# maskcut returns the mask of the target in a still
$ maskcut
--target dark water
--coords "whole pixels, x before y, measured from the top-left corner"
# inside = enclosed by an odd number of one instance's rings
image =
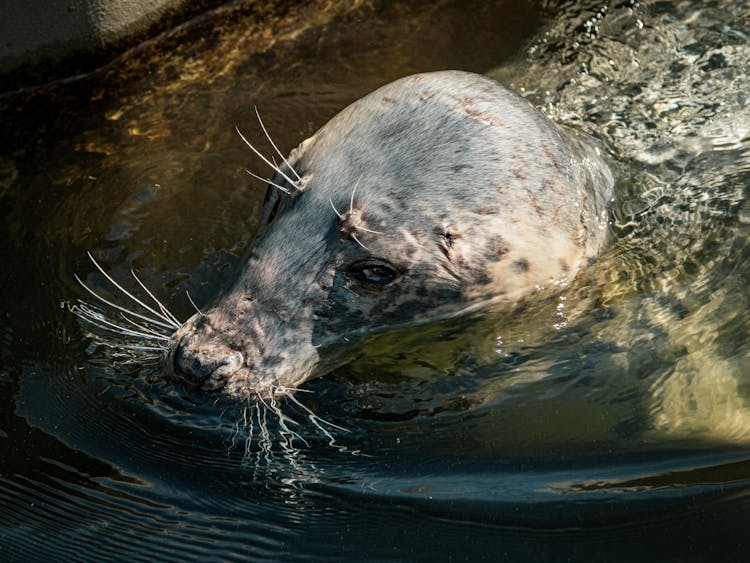
[[[750,272],[748,189],[750,182],[748,87],[750,6],[745,2],[605,3],[416,3],[293,13],[264,34],[251,17],[231,10],[143,47],[88,78],[0,98],[4,128],[0,158],[2,297],[0,328],[0,512],[0,557],[5,560],[245,560],[402,560],[697,560],[746,556],[750,468],[750,324],[747,313]],[[599,137],[610,149],[619,174],[609,250],[577,282],[513,317],[490,311],[464,322],[379,338],[367,344],[361,358],[323,379],[310,382],[298,397],[306,408],[348,431],[313,422],[302,407],[284,403],[283,412],[300,423],[291,434],[273,419],[258,422],[258,411],[194,396],[168,382],[161,367],[134,357],[115,357],[104,340],[89,337],[67,307],[84,295],[73,275],[104,291],[106,284],[85,255],[90,250],[116,279],[127,280],[132,266],[181,319],[193,312],[185,291],[202,305],[231,278],[255,232],[263,191],[243,171],[263,169],[234,134],[234,126],[258,133],[252,105],[257,105],[282,150],[288,151],[350,101],[399,76],[444,67],[489,73],[511,83],[558,121]]]

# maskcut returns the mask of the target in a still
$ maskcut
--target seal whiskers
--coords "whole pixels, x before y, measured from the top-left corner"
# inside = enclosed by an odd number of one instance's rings
[[[363,226],[360,221],[361,217],[361,211],[355,214],[354,201],[354,197],[361,178],[361,174],[353,188],[350,197],[350,203],[349,210],[344,213],[338,211],[331,197],[329,197],[329,202],[340,223],[340,233],[344,236],[353,240],[366,251],[370,251],[367,247],[357,236],[355,231],[363,231],[375,234],[383,234],[382,232],[370,229]]]
[[[182,324],[154,295],[145,285],[138,277],[133,269],[131,269],[130,272],[133,277],[140,286],[153,300],[157,305],[164,318],[167,318],[173,322],[175,327],[180,327]]]
[[[442,321],[498,304],[511,305],[529,300],[533,294],[559,290],[598,255],[608,236],[608,210],[614,179],[607,165],[596,150],[577,150],[586,143],[576,140],[523,99],[487,77],[449,70],[403,78],[350,105],[284,158],[255,109],[258,122],[274,152],[266,157],[235,127],[240,139],[273,171],[270,180],[246,171],[268,185],[259,231],[241,271],[213,305],[197,312],[181,324],[132,273],[149,298],[145,304],[97,267],[117,289],[135,304],[132,312],[99,295],[78,280],[98,300],[122,314],[113,322],[91,307],[78,308],[83,318],[155,349],[166,343],[165,361],[171,377],[189,387],[249,405],[242,417],[255,420],[261,451],[270,454],[273,437],[283,437],[288,446],[302,433],[293,421],[311,424],[334,445],[334,430],[348,430],[321,418],[295,396],[296,388],[347,363],[357,342],[371,335]]]
[[[266,157],[235,127],[244,143],[273,171],[261,218],[264,228],[254,242],[245,267],[215,305],[185,323],[173,336],[167,361],[175,377],[192,386],[240,400],[275,397],[283,387],[295,387],[346,362],[351,338],[456,317],[499,303],[516,303],[548,288],[560,288],[597,255],[607,237],[608,207],[614,180],[608,166],[596,150],[577,150],[585,142],[560,129],[522,98],[487,77],[450,70],[407,77],[391,83],[346,108],[284,158],[256,110],[256,117],[274,152]],[[288,199],[275,192],[280,189],[297,190]],[[330,205],[336,219],[324,210]]]
[[[257,106],[254,106],[255,112],[259,123],[266,137],[276,152],[281,158],[282,160],[292,172],[296,177],[298,181],[302,180],[301,176],[299,175],[293,167],[288,161],[284,155],[278,148],[272,139],[267,130],[260,116]]]
[[[270,180],[271,179],[261,177],[246,169],[245,172],[251,176],[287,194],[292,194],[289,190],[282,186]]]
[[[96,267],[108,281],[116,287],[119,291],[145,310],[154,315],[156,319],[144,315],[127,309],[108,300],[98,294],[91,289],[76,275],[74,276],[78,283],[92,295],[100,301],[120,311],[166,329],[171,330],[179,329],[182,325],[156,298],[152,292],[148,291],[132,270],[131,271],[137,282],[146,290],[149,295],[157,304],[160,309],[163,313],[158,312],[143,302],[125,289],[117,282],[103,269],[89,252],[87,254]]]
[[[299,180],[293,180],[277,166],[252,145],[239,129],[239,127],[235,126],[235,130],[246,145],[265,163],[288,182],[296,189],[300,189],[298,185]]]
[[[195,303],[188,291],[186,289],[186,295],[189,301],[200,316],[205,317],[205,315]]]
[[[156,308],[152,307],[119,283],[88,253],[89,257],[108,282],[144,312],[129,309],[101,295],[76,276],[78,283],[99,302],[114,310],[116,317],[108,317],[107,312],[82,300],[68,307],[80,319],[102,331],[124,337],[123,341],[117,340],[97,339],[98,343],[111,351],[111,356],[118,364],[132,364],[140,366],[161,364],[173,331],[178,320],[147,286],[131,268],[130,272],[140,288],[156,303]],[[328,443],[335,443],[335,438],[325,426],[342,430],[346,429],[316,415],[300,401],[286,402],[296,393],[312,393],[312,391],[291,386],[273,386],[267,396],[257,393],[248,397],[240,418],[234,425],[234,432],[231,439],[230,450],[236,445],[240,431],[245,434],[245,457],[250,455],[255,432],[258,432],[257,441],[264,458],[269,462],[275,445],[280,445],[287,455],[296,455],[295,441],[309,447],[309,437],[304,437],[298,428],[308,420],[313,428],[324,436]],[[206,317],[187,290],[186,295],[199,317]],[[219,395],[214,402],[217,406],[223,398]],[[322,245],[317,252],[325,250]],[[129,353],[138,353],[135,357]]]
[[[362,177],[362,175],[360,175],[352,190],[350,200],[349,215],[352,216],[354,215],[354,199],[356,191]],[[354,227],[358,230],[369,232],[375,234],[384,234],[380,231],[378,231],[367,228],[359,224]],[[343,219],[339,214],[339,218],[343,220]]]
[[[97,344],[104,347],[112,361],[123,365],[136,364],[140,366],[161,364],[168,349],[172,334],[182,326],[177,319],[143,282],[132,269],[131,274],[138,285],[156,305],[156,309],[147,304],[114,280],[112,276],[105,271],[89,252],[89,258],[106,280],[115,287],[120,294],[125,296],[134,304],[134,308],[125,307],[95,291],[76,275],[75,279],[95,301],[91,303],[79,298],[76,303],[68,304],[68,309],[86,324],[98,329],[106,335],[94,334]]]
[[[74,275],[75,278],[82,287],[99,301],[117,310],[141,319],[170,332],[174,329],[179,327],[174,327],[170,319],[164,319],[164,321],[157,320],[134,311],[132,311],[114,303],[95,292],[90,288],[76,275]],[[85,302],[79,300],[80,303],[85,304]]]
[[[169,341],[169,337],[155,332],[146,332],[147,328],[129,318],[125,315],[121,313],[122,318],[134,326],[141,329],[140,331],[119,324],[109,320],[100,312],[96,310],[83,301],[78,301],[80,302],[70,307],[71,312],[90,323],[104,330],[115,332],[124,336],[129,336],[153,340]]]

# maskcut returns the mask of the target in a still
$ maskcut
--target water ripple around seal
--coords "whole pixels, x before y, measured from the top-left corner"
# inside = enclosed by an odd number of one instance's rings
[[[236,426],[242,414],[195,401],[166,382],[160,369],[117,370],[86,355],[81,333],[60,303],[82,293],[71,277],[75,273],[102,287],[84,253],[92,248],[119,280],[134,266],[182,318],[193,310],[183,299],[186,288],[202,303],[228,279],[254,232],[263,188],[247,185],[243,167],[259,168],[235,137],[232,124],[253,128],[252,99],[286,151],[342,106],[395,75],[461,60],[461,48],[446,59],[421,49],[399,52],[397,38],[424,43],[425,32],[440,34],[438,9],[420,26],[401,13],[390,36],[370,21],[366,32],[347,20],[340,35],[351,38],[328,50],[316,38],[291,54],[319,83],[296,83],[279,55],[260,77],[253,61],[212,90],[198,72],[192,95],[138,81],[126,99],[89,100],[77,114],[52,112],[46,128],[18,127],[24,136],[37,131],[27,162],[2,163],[8,177],[26,181],[0,193],[7,211],[1,244],[9,256],[0,334],[1,386],[8,403],[0,433],[4,471],[0,480],[2,556],[26,560],[32,547],[40,559],[136,560],[363,559],[471,557],[611,559],[613,549],[621,559],[674,558],[693,547],[728,552],[741,547],[748,508],[746,399],[748,358],[747,281],[750,277],[747,118],[743,108],[746,72],[722,83],[741,55],[743,17],[732,17],[720,25],[694,26],[716,20],[721,4],[706,5],[688,27],[669,28],[670,10],[693,11],[696,3],[659,3],[658,36],[644,42],[638,30],[639,7],[620,2],[603,26],[597,2],[579,26],[577,2],[564,2],[557,21],[528,55],[532,64],[550,51],[535,79],[552,85],[533,94],[551,115],[604,133],[630,168],[615,207],[615,242],[589,275],[564,295],[586,312],[555,328],[558,302],[549,302],[517,328],[487,319],[454,343],[456,354],[426,351],[422,359],[398,354],[381,341],[376,363],[351,365],[309,385],[315,394],[304,401],[315,411],[351,428],[335,436],[347,450],[334,448],[308,424],[304,431],[312,445],[294,450],[250,448]],[[663,57],[694,57],[676,40],[692,30],[707,48],[688,68],[686,84]],[[680,382],[699,382],[687,404],[713,407],[699,412],[639,402],[645,395],[684,399],[685,386],[666,384],[676,371]],[[373,62],[361,43],[353,59],[347,46],[358,32],[384,47]],[[495,42],[492,50],[456,66],[481,70],[496,62]],[[484,33],[445,33],[449,44],[483,44]],[[717,95],[733,119],[705,120]],[[664,437],[643,426],[650,418],[679,433]],[[194,103],[202,108],[200,130],[182,112]],[[694,118],[702,134],[685,137],[677,125]],[[493,369],[478,370],[471,357],[500,357]],[[564,83],[566,64],[592,69]],[[470,22],[485,12],[459,8],[456,15]],[[696,430],[722,432],[715,440],[698,440]],[[641,70],[630,64],[640,45]],[[591,289],[592,298],[577,300],[576,292]],[[504,6],[490,22],[504,22]]]

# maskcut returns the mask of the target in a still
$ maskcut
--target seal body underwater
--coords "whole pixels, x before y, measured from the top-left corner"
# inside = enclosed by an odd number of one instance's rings
[[[205,313],[197,313],[172,335],[166,362],[177,381],[234,398],[265,398],[283,394],[345,362],[350,344],[369,334],[455,317],[501,302],[517,302],[550,282],[564,283],[598,255],[606,240],[613,175],[595,146],[572,132],[561,130],[525,100],[489,78],[457,70],[412,75],[382,87],[345,108],[281,162],[271,179],[262,217],[264,225],[235,281]]]

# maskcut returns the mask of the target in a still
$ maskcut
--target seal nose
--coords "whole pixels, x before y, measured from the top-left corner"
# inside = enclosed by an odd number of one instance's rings
[[[226,378],[238,370],[243,364],[244,358],[241,352],[209,344],[205,344],[198,348],[193,347],[183,338],[176,347],[173,358],[173,370],[175,377],[188,385],[209,390],[219,389],[224,386]]]

